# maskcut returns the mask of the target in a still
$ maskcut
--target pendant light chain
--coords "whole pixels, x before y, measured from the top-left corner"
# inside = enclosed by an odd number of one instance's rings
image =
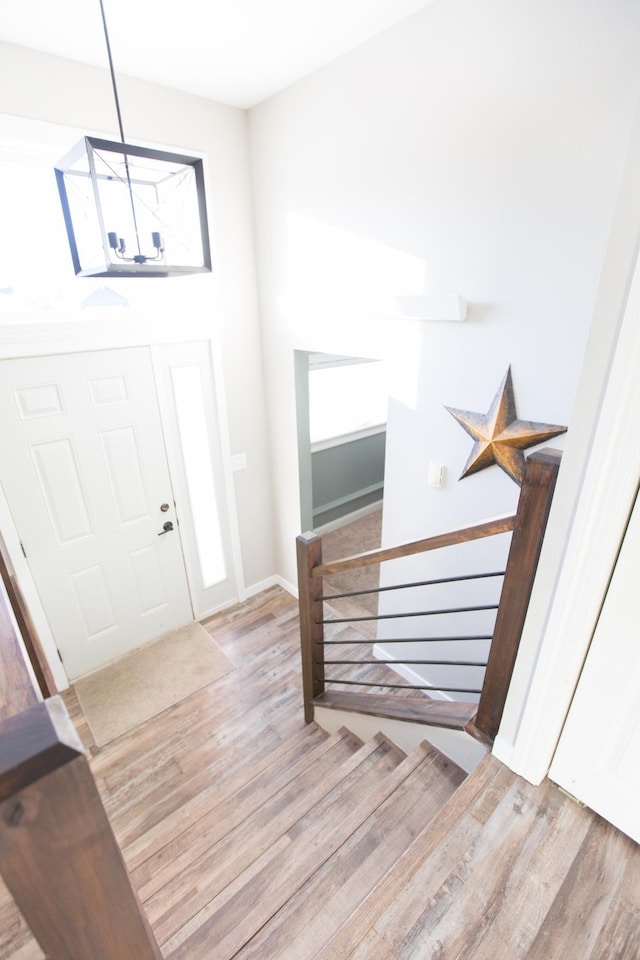
[[[125,144],[125,139],[119,101],[112,56],[111,49],[103,0],[99,0],[104,32],[105,41],[106,45],[113,91],[121,142]]]
[[[103,0],[99,0],[99,2],[103,25],[111,78],[121,142],[125,144],[125,139],[118,94],[107,24]],[[129,195],[136,244],[138,255],[141,255],[141,248],[137,218],[133,195],[133,192],[129,167],[129,161],[126,153],[124,156],[124,163]]]

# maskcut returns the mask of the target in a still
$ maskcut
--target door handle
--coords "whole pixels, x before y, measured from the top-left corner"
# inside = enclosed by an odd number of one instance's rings
[[[175,527],[171,521],[166,521],[163,525],[163,530],[157,535],[160,536],[172,531]]]

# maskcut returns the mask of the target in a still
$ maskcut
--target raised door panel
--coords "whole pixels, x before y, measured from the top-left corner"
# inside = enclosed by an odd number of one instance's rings
[[[145,487],[141,454],[135,431],[132,425],[109,430],[102,431],[100,435],[105,466],[110,485],[118,520],[121,526],[150,518],[150,508]]]
[[[74,543],[82,539],[95,536],[89,513],[86,497],[72,437],[63,437],[59,439],[38,443],[28,444],[39,492],[41,496],[47,516],[57,541],[61,546]]]

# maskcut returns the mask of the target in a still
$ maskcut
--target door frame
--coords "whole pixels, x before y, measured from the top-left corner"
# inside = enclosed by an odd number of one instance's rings
[[[237,600],[242,601],[246,595],[240,548],[240,540],[220,352],[218,344],[211,334],[211,323],[201,318],[181,319],[179,332],[167,319],[156,318],[152,335],[145,321],[128,317],[124,319],[108,311],[104,321],[83,321],[13,322],[0,323],[0,361],[135,347],[148,348],[157,385],[161,379],[163,361],[157,347],[164,344],[176,344],[196,341],[206,343],[211,363],[214,396],[216,401],[222,471],[230,532],[231,567],[230,574],[235,580]],[[62,664],[27,562],[23,555],[20,543],[4,493],[0,487],[0,529],[8,555],[58,689],[68,689],[69,680]],[[160,415],[164,434],[170,473],[172,462],[181,457],[166,423],[166,410],[160,402]],[[189,531],[181,531],[181,535],[188,544]],[[196,545],[189,542],[189,548],[194,550]]]

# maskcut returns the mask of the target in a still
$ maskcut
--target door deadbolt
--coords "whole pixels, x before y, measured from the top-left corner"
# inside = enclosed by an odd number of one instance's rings
[[[170,508],[170,507],[168,503],[162,503],[160,507],[160,511],[164,513],[166,513]]]

